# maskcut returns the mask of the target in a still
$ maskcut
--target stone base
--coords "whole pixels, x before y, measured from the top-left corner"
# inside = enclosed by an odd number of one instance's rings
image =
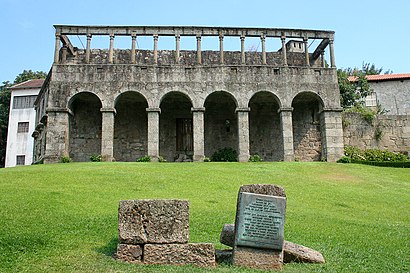
[[[215,250],[213,244],[197,243],[199,244],[188,243],[190,244],[148,244],[144,245],[144,249],[143,262],[146,264],[158,264],[181,265],[192,265],[204,267],[213,267],[216,265],[215,260]]]
[[[128,262],[133,263],[141,263],[142,261],[142,250],[141,246],[137,245],[122,244],[118,244],[117,248],[116,257],[117,259]]]
[[[282,269],[283,261],[283,251],[278,251],[270,249],[262,249],[247,247],[242,247],[236,246],[233,252],[232,264],[236,266],[240,266],[258,269],[269,270],[278,270]]]

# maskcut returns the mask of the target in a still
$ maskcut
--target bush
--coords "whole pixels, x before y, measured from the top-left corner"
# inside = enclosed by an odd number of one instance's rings
[[[351,146],[345,146],[345,156],[337,162],[344,163],[349,163],[348,161],[355,163],[362,161],[375,162],[404,162],[408,161],[407,156],[403,155],[405,154],[391,152],[386,150],[368,149],[363,151],[358,148]]]
[[[208,157],[204,157],[203,162],[211,162],[211,159]]]
[[[167,162],[167,161],[164,157],[160,156],[158,156],[158,162]]]
[[[93,162],[101,162],[102,160],[102,156],[100,155],[94,154],[90,156],[90,160]]]
[[[151,162],[151,157],[147,155],[142,157],[141,157],[136,160],[138,162]]]
[[[352,161],[352,163],[354,163],[368,165],[383,167],[405,168],[410,168],[410,161]]]
[[[60,159],[60,163],[68,163],[72,162],[72,159],[68,156],[62,156]]]
[[[352,159],[351,158],[347,156],[344,156],[338,160],[337,159],[337,163],[351,163],[352,161]]]
[[[234,162],[238,161],[237,157],[237,153],[234,149],[230,148],[222,148],[224,149],[220,149],[212,155],[211,160],[214,162]]]
[[[261,162],[264,160],[257,154],[253,155],[251,155],[248,161],[251,162]]]

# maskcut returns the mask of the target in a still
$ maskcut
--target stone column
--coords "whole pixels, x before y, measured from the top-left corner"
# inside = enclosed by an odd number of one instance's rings
[[[110,34],[110,39],[109,52],[108,61],[109,63],[113,63],[114,43],[114,34]]]
[[[91,43],[92,36],[91,34],[87,34],[87,38],[86,53],[86,63],[90,63],[90,59]]]
[[[307,38],[303,38],[304,45],[305,51],[305,60],[306,66],[310,66],[309,54],[308,49],[308,40]]]
[[[153,54],[154,52],[154,64],[157,64],[158,62],[158,36],[159,35],[155,34],[153,36],[154,43],[154,47],[153,52],[154,50]]]
[[[180,35],[178,34],[175,35],[176,41],[176,54],[175,59],[176,57],[176,63],[179,64],[180,62]]]
[[[334,109],[324,108],[320,115],[320,120],[322,143],[322,158],[326,159],[329,162],[334,162],[341,158],[344,154],[343,130],[342,127],[342,118],[341,113],[344,109],[338,108]]]
[[[158,160],[159,152],[159,117],[161,110],[160,108],[148,108],[146,109],[148,116],[148,155],[152,158],[153,162]]]
[[[321,53],[321,65],[324,69],[326,66],[325,57],[325,53],[323,50]]]
[[[131,38],[132,38],[131,55],[131,63],[134,64],[136,63],[136,34],[134,33],[132,33]]]
[[[55,47],[54,62],[56,65],[59,61],[59,57],[60,43],[60,33],[56,32],[55,38],[56,36]]]
[[[244,45],[245,40],[245,36],[242,35],[240,38],[241,42],[241,64],[245,64],[246,63],[245,56],[245,43]]]
[[[223,41],[224,37],[223,34],[219,34],[219,38],[220,52],[220,64],[224,64],[224,52]]]
[[[47,108],[46,111],[48,117],[47,120],[47,127],[46,142],[44,159],[44,163],[55,163],[59,162],[62,156],[69,156],[69,115],[70,111],[66,108]]]
[[[100,110],[102,114],[102,123],[101,146],[101,155],[104,161],[113,161],[114,157],[113,157],[114,135],[114,119],[116,111],[115,108],[101,108]]]
[[[61,63],[65,63],[67,58],[67,47],[68,46],[64,45],[63,44],[62,51]]]
[[[330,63],[332,68],[337,66],[335,64],[334,51],[334,43],[333,39],[329,39],[329,45],[330,59]]]
[[[266,65],[267,64],[266,59],[266,51],[265,42],[266,38],[264,34],[262,34],[261,37],[262,53],[262,64]]]
[[[196,36],[197,44],[197,63],[200,64],[202,63],[201,52],[201,36],[199,34]]]
[[[249,114],[250,108],[238,108],[236,109],[238,124],[238,158],[239,162],[247,162],[249,159],[250,154],[249,153]]]
[[[282,51],[283,65],[285,66],[289,65],[287,63],[287,58],[286,43],[286,38],[285,36],[281,36],[282,47]]]
[[[291,108],[281,108],[277,111],[280,113],[280,121],[282,133],[283,145],[283,161],[294,161],[294,156],[293,135],[292,114],[293,108],[289,107]]]
[[[205,157],[204,150],[204,116],[205,108],[191,108],[191,109],[193,116],[193,148],[194,152],[193,157],[193,161],[203,161],[204,157]]]

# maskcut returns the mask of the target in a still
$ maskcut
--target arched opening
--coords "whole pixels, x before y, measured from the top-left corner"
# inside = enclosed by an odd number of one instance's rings
[[[237,105],[235,99],[229,93],[221,91],[223,92],[214,92],[207,97],[204,104],[205,110],[205,118],[204,116],[205,127],[204,131],[205,137],[205,155],[210,158],[214,152],[218,151],[218,149],[231,148],[238,152],[238,133],[237,116],[235,112]]]
[[[146,99],[140,94],[136,92],[125,92],[117,98],[115,106],[116,112],[114,126],[114,158],[119,161],[131,162],[147,154],[147,148],[148,144],[147,136],[148,132],[147,125],[147,114],[146,109],[148,106]]]
[[[272,93],[264,91],[265,92],[259,92],[254,95],[249,102],[249,106],[251,110],[249,114],[249,126],[250,148],[250,154],[253,155],[258,154],[265,161],[280,161],[283,157],[283,142],[280,127],[280,118],[278,110],[280,108],[277,97]]]
[[[293,110],[292,114],[293,134],[294,150],[295,160],[302,161],[320,161],[322,156],[322,146],[321,133],[320,118],[319,114],[322,108],[323,108],[321,100],[316,94],[309,92],[301,92],[293,100],[292,104]]]
[[[100,99],[95,94],[88,92],[82,92],[77,94],[70,100],[69,107],[72,113],[70,117],[70,131],[69,135],[70,143],[70,156],[74,161],[79,162],[89,161],[91,155],[97,155],[101,154],[101,148],[102,116],[100,110],[102,106]]]
[[[179,92],[170,92],[163,97],[160,105],[161,111],[159,124],[160,128],[159,141],[159,154],[164,157],[168,161],[192,161],[193,151],[193,127],[192,114],[191,110],[192,106],[191,100],[184,94]]]

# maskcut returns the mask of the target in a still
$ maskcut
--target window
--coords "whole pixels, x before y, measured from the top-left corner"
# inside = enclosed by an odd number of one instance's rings
[[[365,106],[370,107],[375,107],[377,106],[377,102],[376,93],[374,92],[372,93],[365,98]]]
[[[21,109],[30,108],[34,108],[34,103],[37,97],[37,96],[33,95],[35,96],[18,96],[14,97],[13,104],[13,109]]]
[[[28,133],[29,131],[29,122],[18,122],[17,134],[18,133]]]
[[[16,165],[25,165],[25,155],[17,155],[16,160]]]

